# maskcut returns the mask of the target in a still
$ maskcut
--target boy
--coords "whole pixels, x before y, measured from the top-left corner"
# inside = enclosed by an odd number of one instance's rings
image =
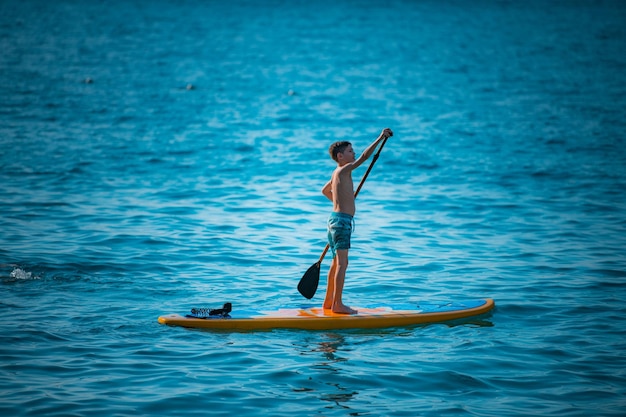
[[[322,192],[333,204],[333,210],[328,221],[328,234],[329,244],[333,254],[333,260],[328,275],[327,291],[323,306],[324,309],[331,309],[334,313],[345,314],[356,314],[357,311],[343,304],[342,295],[348,262],[348,252],[352,230],[353,217],[355,213],[355,202],[352,175],[352,171],[357,168],[371,156],[380,142],[394,134],[390,129],[386,127],[375,141],[368,146],[359,158],[355,160],[355,153],[350,142],[342,141],[333,143],[329,149],[330,156],[339,164],[332,174],[331,180],[323,187]]]

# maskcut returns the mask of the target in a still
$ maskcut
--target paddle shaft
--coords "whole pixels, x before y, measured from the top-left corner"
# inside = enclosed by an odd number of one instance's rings
[[[353,197],[357,197],[364,183],[372,169],[380,154],[388,138],[387,136],[383,141],[380,147],[374,156],[372,161],[369,166],[366,172],[362,178]],[[327,243],[317,263],[320,265],[328,251],[330,247],[329,243]]]

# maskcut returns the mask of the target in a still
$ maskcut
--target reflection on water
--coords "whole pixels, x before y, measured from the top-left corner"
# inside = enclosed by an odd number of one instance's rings
[[[345,409],[350,409],[345,403],[349,401],[358,394],[356,391],[349,392],[348,390],[342,387],[338,384],[327,384],[330,386],[334,386],[339,392],[335,393],[331,393],[323,394],[321,397],[322,400],[327,401],[334,403],[337,407]],[[327,408],[335,408],[334,406],[326,407]]]
[[[310,338],[308,339],[312,344],[313,348],[301,354],[318,354],[323,360],[312,366],[310,370],[315,371],[315,382],[323,387],[317,391],[320,400],[333,404],[324,406],[324,408],[329,409],[339,408],[344,409],[351,409],[345,404],[349,401],[353,399],[358,395],[358,391],[353,388],[348,386],[345,382],[345,375],[346,371],[345,366],[349,360],[346,357],[341,355],[342,349],[346,344],[346,337],[338,333],[324,333],[314,340]],[[315,392],[317,390],[311,389],[300,389],[299,391]],[[357,413],[350,413],[350,415],[360,415]]]
[[[321,352],[325,358],[329,361],[334,362],[342,362],[347,360],[337,356],[336,353],[339,348],[345,343],[345,337],[339,334],[335,333],[328,333],[323,335],[325,337],[329,339],[318,343],[319,347],[313,350],[315,352]],[[329,363],[324,363],[324,365],[329,365]]]
[[[481,316],[441,323],[419,325],[401,328],[373,329],[359,329],[336,332],[328,332],[307,337],[303,345],[299,346],[300,355],[307,356],[314,362],[305,370],[309,375],[309,386],[295,390],[320,401],[327,410],[349,410],[349,415],[355,416],[376,413],[371,398],[388,397],[401,397],[414,398],[417,403],[423,404],[421,397],[430,395],[435,388],[428,382],[432,374],[461,375],[460,379],[475,378],[471,369],[455,372],[449,362],[458,352],[459,346],[467,346],[467,336],[459,337],[454,336],[455,330],[465,335],[495,327],[490,313]],[[449,357],[443,364],[436,361],[440,355]],[[448,328],[450,333],[444,336],[439,333],[441,328]],[[467,389],[462,387],[453,387],[457,390]],[[435,337],[427,336],[434,331]]]

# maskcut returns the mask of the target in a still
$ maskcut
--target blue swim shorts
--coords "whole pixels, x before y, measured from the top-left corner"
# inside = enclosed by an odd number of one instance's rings
[[[353,227],[353,216],[345,213],[337,212],[332,212],[328,220],[328,241],[334,258],[336,255],[336,250],[346,250],[350,248],[350,240]]]

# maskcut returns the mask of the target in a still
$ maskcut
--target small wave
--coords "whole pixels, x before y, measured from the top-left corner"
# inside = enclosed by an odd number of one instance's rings
[[[10,273],[10,277],[17,280],[23,280],[38,279],[41,278],[37,276],[33,276],[32,272],[28,272],[20,268],[16,268]]]

